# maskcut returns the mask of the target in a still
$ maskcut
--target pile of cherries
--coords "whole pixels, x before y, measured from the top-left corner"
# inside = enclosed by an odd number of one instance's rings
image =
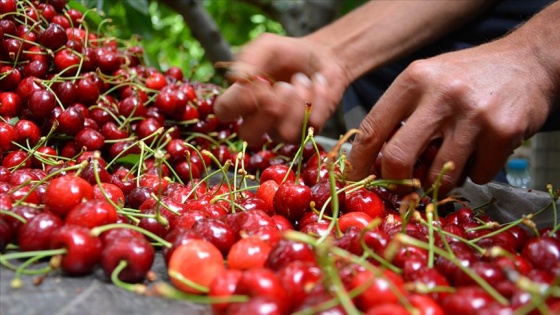
[[[560,312],[560,233],[557,226],[538,230],[528,215],[514,222],[499,224],[484,213],[483,206],[475,209],[459,198],[446,198],[418,193],[396,194],[392,188],[396,185],[416,187],[416,180],[392,181],[371,176],[355,183],[345,179],[346,159],[336,148],[327,153],[309,133],[299,145],[274,143],[265,137],[260,146],[248,147],[236,135],[237,122],[219,122],[213,114],[213,104],[221,89],[216,85],[188,80],[177,66],[161,72],[144,64],[142,47],[92,31],[84,20],[89,13],[68,8],[67,0],[0,0],[0,263],[16,272],[12,287],[22,286],[21,275],[34,275],[37,284],[48,274],[59,272],[69,276],[84,276],[102,267],[108,281],[133,292],[207,302],[216,314],[550,314]],[[163,255],[169,274],[155,280],[151,271],[156,255]],[[436,142],[416,168],[420,174],[437,148]],[[552,208],[559,193],[550,189]]]

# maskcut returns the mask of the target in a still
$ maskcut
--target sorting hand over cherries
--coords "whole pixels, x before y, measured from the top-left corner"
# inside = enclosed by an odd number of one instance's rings
[[[418,162],[413,179],[389,180],[373,175],[357,182],[346,177],[350,165],[337,146],[327,150],[307,131],[299,145],[278,143],[264,135],[258,145],[247,145],[237,136],[238,121],[219,122],[212,109],[222,87],[185,78],[177,66],[162,72],[142,63],[142,49],[90,31],[80,12],[67,6],[66,0],[20,3],[13,0],[0,0],[0,238],[0,268],[14,269],[13,290],[30,284],[28,273],[40,278],[53,273],[68,277],[98,274],[119,287],[139,294],[188,299],[196,294],[215,314],[365,313],[423,314],[542,313],[560,312],[557,280],[560,275],[560,234],[557,226],[538,230],[529,215],[516,221],[496,223],[483,209],[455,197],[437,201],[436,189],[424,191],[417,189],[439,144],[436,139]],[[164,258],[166,273],[155,277],[151,269],[158,255]],[[559,195],[551,187],[551,202]],[[394,187],[408,188],[404,194]]]

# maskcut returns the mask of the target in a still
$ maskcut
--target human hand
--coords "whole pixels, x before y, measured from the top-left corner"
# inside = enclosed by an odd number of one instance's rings
[[[426,177],[420,179],[426,188],[434,183],[444,164],[449,161],[454,162],[455,168],[444,175],[440,192],[445,193],[462,182],[467,174],[474,183],[482,184],[492,180],[514,149],[539,130],[552,110],[558,92],[551,73],[538,59],[533,50],[505,40],[501,40],[470,49],[444,54],[433,58],[414,62],[397,78],[361,123],[360,132],[356,137],[348,157],[352,167],[350,178],[359,179],[371,173],[376,156],[381,152],[381,177],[394,179],[412,178],[414,164],[433,138],[442,138],[443,142],[430,167]]]
[[[264,34],[244,47],[231,68],[229,76],[235,83],[219,96],[214,105],[214,112],[219,120],[228,121],[242,118],[238,134],[250,144],[259,143],[266,132],[273,140],[285,142],[296,142],[300,140],[306,103],[312,103],[309,125],[319,131],[336,109],[344,91],[350,82],[338,60],[330,54],[328,48],[307,38],[292,38],[269,34]]]

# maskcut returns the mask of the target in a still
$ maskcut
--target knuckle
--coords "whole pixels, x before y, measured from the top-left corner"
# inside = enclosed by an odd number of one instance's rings
[[[412,154],[406,150],[396,141],[391,141],[385,145],[382,151],[383,161],[384,167],[391,170],[395,170],[397,172],[402,173],[402,170],[412,169],[415,160]]]

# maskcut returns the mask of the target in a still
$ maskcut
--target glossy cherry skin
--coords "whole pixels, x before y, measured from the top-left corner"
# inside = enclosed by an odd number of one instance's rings
[[[264,296],[254,296],[249,301],[238,303],[234,303],[230,305],[227,309],[227,314],[230,315],[258,314],[265,315],[280,315],[285,314],[284,310],[284,306],[278,304],[283,302],[276,301],[272,298]]]
[[[204,240],[200,235],[189,228],[179,228],[181,227],[170,230],[165,237],[165,240],[173,244],[169,247],[162,247],[162,253],[164,257],[166,264],[168,264],[170,258],[174,250],[181,245],[185,244],[193,240]]]
[[[147,239],[135,237],[120,237],[105,245],[103,249],[100,263],[107,277],[110,277],[112,273],[122,260],[127,261],[127,266],[118,274],[118,278],[122,281],[130,283],[137,283],[143,281],[150,270],[154,261],[155,256],[155,252],[154,248]]]
[[[331,191],[331,184],[329,179],[322,179],[312,186],[311,187],[312,200],[315,202],[315,208],[321,212],[324,207],[326,214],[332,214]],[[339,192],[336,194],[338,198],[339,212],[345,203],[346,195],[345,191],[340,190],[344,185],[340,182],[338,180],[335,184],[335,189]]]
[[[56,214],[60,217],[64,217],[70,210],[83,201],[93,199],[94,195],[93,188],[90,183],[83,179],[72,175],[65,175],[54,179],[50,182],[43,197],[43,202],[50,211]]]
[[[298,261],[314,263],[316,262],[315,254],[312,248],[307,244],[285,239],[281,239],[272,249],[268,256],[266,263],[266,267],[276,271],[280,270],[293,261]]]
[[[301,306],[309,291],[316,285],[322,285],[322,273],[320,268],[316,263],[296,260],[294,260],[278,270],[278,277],[286,290],[288,297],[287,302],[290,306],[287,308],[291,310]]]
[[[286,305],[287,294],[282,284],[276,274],[268,268],[255,268],[244,271],[238,283],[234,294],[247,295],[251,298],[259,296],[262,297],[270,298],[272,302],[282,307],[281,312],[283,314],[287,312],[288,305]]]
[[[241,207],[246,210],[255,210],[253,209],[261,210],[272,216],[276,213],[275,212],[273,208],[270,208],[268,203],[262,199],[261,199],[257,197],[247,197],[237,201],[237,205]]]
[[[355,298],[355,302],[359,309],[366,311],[373,306],[386,303],[397,303],[399,300],[398,294],[404,296],[404,281],[399,275],[387,269],[388,270],[379,270],[379,274],[375,274],[370,271],[359,271],[353,278],[351,284],[351,288],[355,288],[366,283],[370,283],[364,291]]]
[[[46,250],[50,249],[51,237],[54,231],[62,227],[65,223],[59,217],[49,212],[43,212],[30,219],[24,224],[23,224],[19,230],[18,239],[19,250],[24,251]]]
[[[90,228],[113,223],[116,223],[118,218],[116,208],[110,203],[103,199],[93,199],[80,203],[70,210],[66,216],[65,219],[66,224],[78,225]]]
[[[312,200],[312,196],[311,189],[307,186],[298,183],[287,181],[280,185],[274,196],[273,203],[276,213],[284,216],[292,222],[296,222],[304,213],[310,209],[310,203]]]
[[[263,170],[260,176],[259,180],[261,184],[268,180],[273,180],[277,183],[280,184],[285,181],[295,181],[295,174],[293,170],[291,170],[289,166],[284,164],[275,164],[277,165],[272,165]]]
[[[271,245],[265,241],[255,237],[246,237],[239,240],[232,245],[227,257],[228,268],[234,269],[245,270],[255,268],[263,268],[271,250]]]
[[[235,242],[235,236],[233,231],[230,226],[223,222],[217,219],[209,218],[203,218],[193,223],[192,229],[204,239],[212,243],[221,251],[224,256],[226,256]]]
[[[560,240],[549,236],[542,236],[529,240],[521,251],[521,255],[527,259],[536,269],[543,270],[550,270],[557,264],[560,259]]]
[[[0,253],[3,253],[6,248],[8,244],[12,243],[12,242],[15,237],[14,233],[12,230],[11,226],[5,221],[3,217],[0,217]]]
[[[450,284],[446,277],[440,273],[437,269],[425,266],[415,271],[407,274],[405,274],[405,281],[410,282],[416,282],[421,283],[429,289],[439,287],[449,287]],[[427,294],[436,301],[441,302],[450,292],[439,292],[435,291]]]
[[[145,238],[144,235],[140,231],[134,230],[130,228],[113,228],[100,234],[99,237],[103,245],[104,246],[120,238],[129,238],[133,237],[138,238]]]
[[[370,217],[374,218],[381,217],[385,214],[385,207],[381,198],[374,192],[365,189],[361,189],[353,193],[347,195],[342,210],[345,213],[357,211],[367,213]]]
[[[264,211],[258,210],[250,210],[246,211],[231,213],[224,217],[224,222],[230,225],[237,239],[241,239],[242,234],[257,230],[261,227],[267,226],[276,228],[276,224]]]
[[[91,236],[88,228],[81,226],[69,225],[65,225],[54,231],[51,236],[51,249],[65,248],[67,252],[62,256],[61,263],[61,268],[64,273],[70,276],[81,276],[89,274],[93,271],[100,261],[102,252],[102,247],[101,240],[97,237]]]
[[[455,292],[450,294],[442,301],[441,305],[446,314],[478,314],[477,312],[483,309],[494,302],[494,298],[482,288],[477,286],[468,286],[464,287],[458,287]]]
[[[43,212],[43,210],[39,208],[28,205],[19,204],[21,205],[16,205],[12,207],[8,211],[12,212],[28,221],[35,217]],[[13,233],[17,236],[21,227],[23,226],[23,222],[11,216],[2,214],[0,215],[5,222],[9,224]]]
[[[223,254],[211,243],[205,240],[192,240],[184,244],[178,246],[171,255],[168,265],[168,271],[172,284],[180,290],[189,293],[201,293],[198,289],[187,285],[176,278],[173,273],[175,272],[195,283],[207,288],[218,275],[225,270]]]
[[[264,201],[268,210],[269,211],[265,211],[269,213],[274,211],[274,196],[278,189],[279,185],[276,181],[272,180],[268,180],[262,183],[261,183],[256,192],[256,197]]]
[[[125,202],[125,196],[121,188],[116,185],[109,183],[102,183],[99,185],[95,184],[93,187],[94,193],[94,199],[103,200],[110,200],[119,207],[123,207]]]
[[[210,283],[209,288],[208,297],[216,297],[225,298],[233,295],[237,286],[237,284],[242,275],[242,271],[237,269],[226,269],[215,277],[215,279]],[[232,304],[225,302],[223,303],[212,303],[211,305],[212,309],[215,314],[224,314],[228,308]]]

